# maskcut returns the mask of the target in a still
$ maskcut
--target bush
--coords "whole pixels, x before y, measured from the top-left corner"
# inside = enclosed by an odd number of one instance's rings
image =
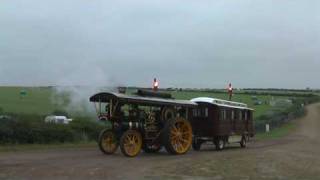
[[[98,122],[88,120],[85,118],[77,118],[70,123],[70,128],[76,133],[75,135],[78,139],[79,140],[83,141],[88,140],[98,140],[98,137],[101,130],[105,128],[106,127],[102,124]]]
[[[0,144],[35,144],[60,143],[69,142],[90,141],[97,140],[99,134],[102,129],[106,126],[98,122],[89,120],[85,118],[77,118],[69,124],[65,124],[45,123],[43,117],[35,115],[19,115],[15,116],[11,115],[10,118],[4,118],[0,119]]]
[[[281,111],[270,111],[262,115],[255,119],[255,127],[256,131],[261,132],[265,131],[265,124],[269,124],[272,128],[279,127],[284,124],[291,120],[302,116],[305,114],[305,110],[302,104],[306,105],[312,103],[316,102],[320,100],[319,96],[311,96],[309,97],[301,98],[297,98],[293,100],[293,104],[289,107]]]
[[[69,116],[68,112],[67,112],[63,110],[54,110],[52,113],[52,115],[60,116],[64,116],[69,117]]]

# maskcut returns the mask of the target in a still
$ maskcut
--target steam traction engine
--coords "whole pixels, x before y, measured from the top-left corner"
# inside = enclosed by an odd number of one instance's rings
[[[192,128],[188,119],[192,117],[192,110],[197,104],[190,101],[172,99],[169,94],[157,93],[150,91],[145,91],[139,90],[137,94],[131,96],[123,94],[104,92],[93,95],[90,99],[90,101],[95,103],[98,115],[100,120],[108,122],[110,127],[102,131],[99,138],[99,147],[102,152],[106,154],[113,154],[118,148],[120,146],[121,151],[125,156],[134,157],[138,155],[142,148],[145,153],[151,153],[158,152],[163,146],[170,154],[184,154],[189,150],[192,143]]]

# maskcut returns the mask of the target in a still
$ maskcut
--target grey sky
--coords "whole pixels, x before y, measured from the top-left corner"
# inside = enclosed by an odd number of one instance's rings
[[[316,0],[303,1],[287,0],[241,0],[179,1],[169,0],[149,1],[130,0],[122,1],[88,0],[2,0],[0,4],[0,85],[126,85],[149,86],[154,77],[159,77],[161,87],[205,87],[224,88],[230,80],[237,87],[254,87],[303,88],[307,87],[320,88],[319,78],[320,74],[320,1]]]

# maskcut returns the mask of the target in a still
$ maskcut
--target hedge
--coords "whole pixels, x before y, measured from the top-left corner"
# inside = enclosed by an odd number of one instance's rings
[[[312,97],[298,98],[294,100],[292,105],[289,107],[281,111],[273,110],[266,113],[258,117],[254,120],[255,122],[255,128],[257,132],[264,132],[265,130],[265,125],[268,124],[273,128],[279,127],[288,122],[292,120],[300,117],[304,115],[305,113],[305,109],[303,105],[302,107],[302,104],[307,105],[316,102],[320,101],[320,100],[319,96],[310,96]]]
[[[7,117],[0,119],[0,144],[37,144],[60,143],[69,142],[92,141],[96,141],[101,130],[106,127],[105,125],[95,121],[84,118],[77,118],[68,124],[45,123],[42,117],[35,115],[23,115],[13,116],[11,115]]]

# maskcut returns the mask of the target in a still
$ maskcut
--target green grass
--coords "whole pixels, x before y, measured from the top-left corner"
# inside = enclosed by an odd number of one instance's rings
[[[63,109],[67,104],[67,94],[66,97],[57,97],[52,88],[46,87],[39,88],[35,87],[23,88],[25,87],[0,87],[0,107],[4,112],[11,113],[22,113],[43,115],[47,115],[58,109]],[[252,96],[247,94],[234,94],[233,99],[231,100],[246,103],[251,108],[255,109],[254,116],[255,118],[273,109],[268,103],[272,98],[277,99],[288,99],[288,97],[280,96],[255,95],[261,102],[262,100],[262,105],[254,105],[254,100],[252,100]],[[171,91],[173,96],[178,99],[191,99],[197,97],[211,97],[228,100],[228,94],[226,93],[197,92],[182,91]],[[63,100],[62,107],[54,102],[55,99]],[[21,97],[20,94],[21,90],[26,91],[26,96]],[[128,89],[128,94],[132,93],[135,89]],[[277,107],[277,109],[284,109],[287,107]]]
[[[26,144],[8,145],[0,145],[0,153],[7,152],[15,152],[24,151],[22,152],[29,151],[42,151],[56,149],[68,149],[83,148],[96,147],[98,143],[94,142],[80,142],[78,143],[68,143],[50,144]]]
[[[10,87],[0,87],[0,106],[4,112],[15,113],[39,114],[43,115],[50,113],[54,110],[62,107],[59,107],[52,102],[53,92],[54,91],[50,88],[36,88]],[[27,95],[21,97],[20,92],[25,90],[26,94]]]
[[[256,139],[258,140],[275,139],[276,139],[287,136],[289,134],[296,128],[296,123],[294,122],[290,122],[280,127],[273,129],[268,133],[260,133],[256,134]]]

